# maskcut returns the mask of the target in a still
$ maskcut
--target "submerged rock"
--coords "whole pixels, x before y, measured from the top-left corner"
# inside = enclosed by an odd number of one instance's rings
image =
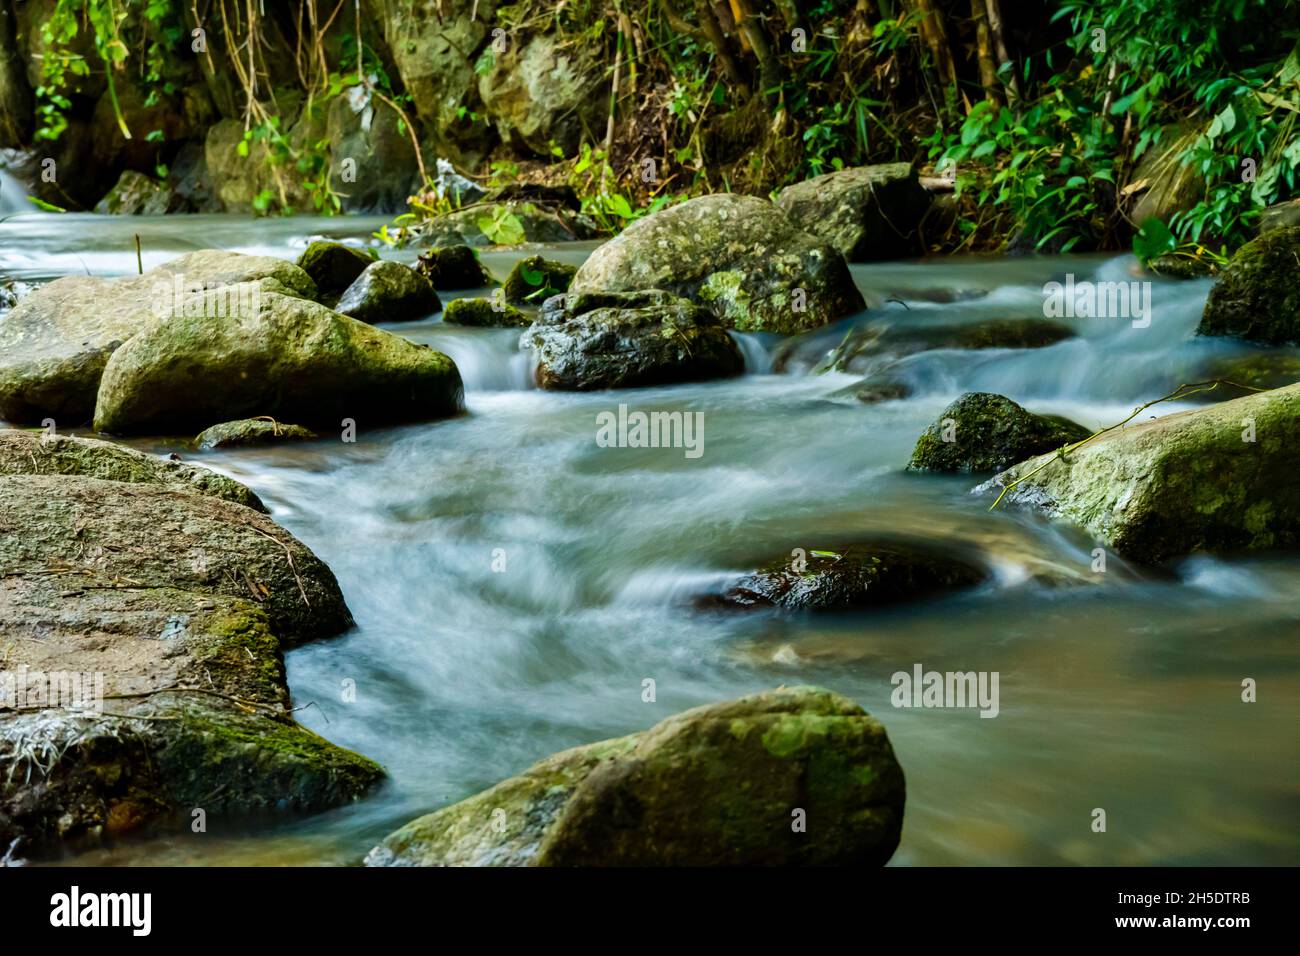
[[[696,603],[703,608],[753,608],[778,607],[796,611],[834,611],[877,607],[913,600],[929,595],[978,585],[987,578],[985,572],[961,559],[939,555],[901,544],[885,543],[852,545],[834,550],[812,550],[797,558],[789,556],[776,560],[741,579],[721,594],[703,597]]]
[[[524,258],[515,263],[503,285],[503,291],[506,301],[515,305],[532,304],[537,307],[552,296],[567,292],[577,269],[573,266],[537,255]]]
[[[418,256],[416,269],[428,279],[436,291],[483,288],[491,284],[491,278],[472,247],[465,245],[454,245],[430,248]]]
[[[111,433],[189,433],[219,422],[262,415],[335,429],[345,417],[362,427],[445,417],[459,413],[464,392],[457,367],[446,355],[307,301],[275,293],[265,293],[248,309],[230,317],[173,315],[134,336],[113,354],[104,370],[95,411],[95,429]]]
[[[816,687],[792,687],[761,693],[680,713],[641,733],[579,747],[555,755],[473,797],[417,819],[390,835],[366,856],[367,866],[682,866],[883,865],[894,852],[900,836],[905,800],[905,781],[883,726],[849,699]],[[801,810],[808,823],[805,833],[791,825]]]
[[[448,303],[443,314],[443,321],[452,324],[483,327],[528,327],[534,322],[533,316],[516,307],[505,302],[503,298],[460,298]]]
[[[310,276],[292,264],[276,258],[206,250],[183,255],[139,276],[110,279],[87,276],[68,276],[46,284],[22,299],[14,309],[0,318],[0,419],[21,423],[38,423],[47,416],[68,427],[90,421],[100,378],[109,356],[125,341],[156,322],[159,316],[213,298],[218,304],[240,300],[251,287],[314,299],[318,291]]]
[[[903,399],[912,394],[912,387],[901,381],[883,377],[869,376],[861,381],[832,393],[832,397],[851,397],[864,404],[877,404],[883,402]]]
[[[310,243],[295,263],[312,278],[322,296],[328,297],[340,294],[358,278],[366,268],[377,261],[365,252],[337,242],[318,240]]]
[[[1300,423],[1300,383],[1108,432],[1063,459],[1045,456],[1022,462],[975,489],[986,494],[1010,488],[1003,501],[1027,505],[1079,524],[1126,558],[1153,565],[1189,553],[1294,548],[1300,541],[1300,446],[1295,439]],[[1047,466],[1030,478],[1029,474],[1046,462]]]
[[[1209,294],[1198,330],[1201,335],[1234,335],[1248,340],[1274,344],[1300,342],[1300,226],[1279,228],[1245,244],[1236,252]]]
[[[371,262],[343,293],[335,308],[339,313],[367,323],[417,321],[441,310],[441,304],[431,283],[424,276],[404,264],[389,260]]]
[[[799,229],[782,211],[768,201],[748,196],[721,194],[697,198],[634,221],[618,236],[596,249],[577,271],[570,290],[583,293],[624,292],[659,288],[706,305],[727,325],[740,330],[788,333],[817,328],[866,306],[841,254],[827,243]]]
[[[894,163],[846,169],[826,174],[786,187],[776,198],[776,204],[788,214],[798,228],[827,242],[850,261],[860,261],[903,258],[920,252],[918,228],[932,202],[931,194],[920,183],[915,169],[908,163]]]
[[[313,440],[319,436],[304,426],[282,423],[267,419],[245,419],[218,424],[204,430],[195,439],[196,446],[201,450],[207,450]]]
[[[950,472],[997,471],[1025,458],[1052,451],[1087,438],[1092,431],[1063,417],[1031,413],[1013,401],[997,394],[971,392],[963,395],[948,406],[941,415],[918,439],[908,466],[908,470]]]
[[[0,716],[0,842],[25,854],[123,833],[154,823],[188,824],[195,807],[211,815],[324,809],[359,797],[383,775],[379,766],[298,726],[292,719],[281,651],[292,645],[338,633],[351,626],[351,617],[331,571],[296,539],[258,512],[219,497],[177,488],[172,475],[139,473],[141,480],[127,482],[66,474],[0,475],[0,509],[6,530],[0,541],[0,632],[10,672],[25,673],[25,701],[10,693]]]
[[[157,457],[105,441],[44,433],[6,429],[0,431],[0,475],[68,475],[156,485],[173,490],[195,492],[231,501],[264,513],[266,509],[257,495],[245,486],[225,476],[201,467],[170,459]]]
[[[520,346],[533,350],[538,362],[537,384],[545,389],[580,390],[633,387],[702,380],[740,374],[745,364],[738,348],[720,322],[709,311],[682,298],[657,290],[630,293],[600,294],[571,293],[546,300],[535,323],[523,335]]]

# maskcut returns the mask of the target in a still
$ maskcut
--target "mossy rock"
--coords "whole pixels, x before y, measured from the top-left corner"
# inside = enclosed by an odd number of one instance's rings
[[[0,475],[66,475],[154,485],[169,489],[210,495],[263,512],[267,510],[257,495],[239,482],[210,470],[170,459],[154,457],[126,447],[99,440],[18,430],[0,430]]]
[[[819,687],[790,687],[685,711],[637,734],[578,747],[553,756],[476,796],[417,819],[390,835],[366,856],[366,865],[473,866],[880,866],[890,858],[900,838],[906,783],[883,726],[852,701]],[[806,818],[806,830],[791,824]]]
[[[440,311],[442,307],[434,288],[427,278],[408,266],[391,260],[371,262],[343,293],[335,307],[339,313],[366,323],[418,321]]]
[[[1009,488],[1003,502],[1022,504],[1080,525],[1125,558],[1153,565],[1190,553],[1293,549],[1300,544],[1300,446],[1294,439],[1300,424],[1300,383],[1110,431],[1062,459],[1054,455],[1031,459],[1006,470],[976,490],[993,495]]]
[[[166,184],[133,170],[123,172],[117,183],[95,207],[96,214],[129,215],[161,215],[166,213],[172,198]]]
[[[503,298],[480,298],[458,298],[448,303],[443,314],[443,321],[450,324],[480,327],[527,327],[533,323],[533,316],[516,307],[505,302]]]
[[[776,197],[776,204],[787,213],[800,229],[827,242],[851,262],[901,258],[921,252],[918,228],[932,202],[931,194],[920,183],[915,169],[908,163],[893,163],[845,169],[829,173],[787,187]]]
[[[1151,260],[1146,266],[1149,270],[1161,276],[1178,279],[1193,279],[1213,276],[1217,271],[1217,267],[1210,261],[1193,256],[1170,253],[1166,253]]]
[[[201,432],[195,439],[196,446],[201,450],[206,450],[297,442],[317,439],[316,433],[304,426],[282,423],[266,419],[245,419],[215,425]]]
[[[699,197],[634,221],[618,236],[593,251],[576,273],[570,290],[583,293],[626,292],[660,288],[706,306],[729,327],[741,330],[792,333],[818,328],[866,306],[842,255],[828,243],[799,229],[780,209],[765,200],[750,196],[722,194]]]
[[[162,314],[203,298],[237,298],[243,289],[251,286],[314,300],[318,290],[309,276],[291,263],[271,257],[245,255],[217,250],[202,250],[181,256],[139,276],[109,279],[87,276],[69,276],[47,283],[25,297],[0,322],[0,418],[14,423],[37,424],[49,416],[62,427],[74,427],[91,421],[100,379],[110,355],[124,342],[155,323]]]
[[[1232,335],[1248,340],[1271,344],[1300,343],[1300,226],[1275,229],[1244,245],[1236,252],[1209,294],[1198,330],[1201,335]]]
[[[0,712],[0,764],[15,772],[0,774],[0,841],[26,855],[69,849],[146,826],[186,826],[194,808],[228,816],[322,810],[358,798],[383,776],[381,767],[294,724],[282,659],[285,648],[347,630],[353,622],[333,574],[313,553],[263,514],[233,502],[162,480],[111,480],[47,471],[38,457],[35,474],[0,475],[0,508],[7,531],[0,538],[0,636],[10,667],[34,672],[100,675],[81,688],[91,709],[71,707],[75,701],[28,697],[25,706]]]
[[[464,244],[430,248],[418,256],[416,269],[425,276],[437,291],[485,288],[491,283],[491,278],[472,247]]]
[[[503,285],[504,295],[507,302],[516,305],[531,304],[536,307],[552,296],[567,292],[578,268],[567,264],[535,255],[524,258],[515,263]]]
[[[978,585],[986,579],[986,573],[968,561],[899,543],[863,543],[825,550],[810,550],[797,558],[785,556],[742,578],[722,594],[702,597],[696,604],[702,608],[745,609],[778,607],[794,611],[841,611],[885,606]]]
[[[642,292],[596,294],[572,293],[547,299],[535,323],[521,337],[521,347],[532,350],[537,360],[536,382],[544,389],[583,390],[633,387],[702,380],[739,375],[744,369],[743,357],[724,327],[709,311],[689,301],[656,289]]]
[[[340,294],[357,279],[365,269],[375,261],[374,257],[360,250],[337,242],[318,240],[310,243],[295,263],[312,278],[322,295],[327,297]]]
[[[100,385],[95,416],[96,430],[111,433],[189,433],[225,421],[261,416],[335,429],[348,417],[360,427],[449,417],[462,411],[463,387],[457,367],[446,355],[307,301],[269,292],[235,315],[185,314],[171,316],[140,333],[115,352],[105,368]]]
[[[1030,457],[1052,451],[1087,438],[1092,432],[1083,426],[1062,417],[1031,413],[1010,399],[991,393],[966,393],[948,406],[936,421],[918,439],[908,466],[912,471],[965,472],[997,471]]]

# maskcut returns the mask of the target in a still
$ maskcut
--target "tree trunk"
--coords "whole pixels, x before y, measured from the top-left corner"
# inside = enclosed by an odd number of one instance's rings
[[[997,105],[999,101],[998,91],[997,68],[993,56],[993,44],[987,16],[987,11],[984,0],[971,0],[971,10],[976,32],[976,46],[981,84],[984,89],[986,98],[990,103]]]

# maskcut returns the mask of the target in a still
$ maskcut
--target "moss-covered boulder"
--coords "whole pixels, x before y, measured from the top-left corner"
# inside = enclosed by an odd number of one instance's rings
[[[173,459],[157,457],[105,441],[38,432],[7,429],[0,431],[0,475],[63,475],[89,477],[122,482],[150,484],[178,491],[197,492],[237,503],[261,512],[267,511],[258,496],[245,486],[221,474]]]
[[[94,211],[99,214],[132,215],[161,215],[167,213],[171,198],[167,185],[132,169],[123,172],[117,183],[104,198],[97,203]]]
[[[1233,335],[1249,340],[1272,344],[1300,342],[1300,226],[1275,229],[1242,246],[1234,255],[1209,294],[1198,330],[1201,335]]]
[[[75,474],[0,475],[0,509],[5,527],[0,543],[0,641],[6,649],[6,674],[23,673],[27,692],[19,701],[12,686],[0,718],[0,842],[22,857],[72,847],[154,825],[188,825],[197,809],[212,817],[326,809],[356,798],[383,776],[380,767],[300,727],[293,721],[281,652],[291,645],[345,631],[352,621],[334,577],[317,557],[263,514],[230,501],[158,481],[123,482]]]
[[[507,302],[516,305],[530,304],[538,307],[548,298],[568,291],[577,268],[568,264],[535,255],[526,257],[516,262],[503,284],[503,292]]]
[[[442,307],[434,288],[427,278],[404,264],[389,260],[371,262],[342,294],[335,308],[339,313],[367,323],[418,321],[440,311]]]
[[[658,290],[631,293],[599,294],[571,293],[546,300],[535,323],[521,337],[521,347],[532,350],[537,362],[536,380],[541,388],[564,390],[622,388],[702,380],[741,374],[744,364],[740,351],[720,322],[709,311],[689,301]]]
[[[1077,523],[1130,560],[1153,564],[1190,553],[1295,548],[1300,542],[1300,444],[1295,440],[1300,425],[1300,384],[1176,414],[1109,432],[1063,458],[1050,455],[1021,462],[976,489],[989,495],[1009,488],[1003,503],[1019,503]]]
[[[491,282],[491,278],[472,247],[465,245],[432,247],[420,254],[417,260],[416,269],[431,282],[436,291],[486,288]]]
[[[1083,440],[1092,433],[1089,429],[1062,417],[1031,413],[1013,401],[995,393],[965,393],[948,406],[936,421],[918,439],[908,466],[912,471],[963,472],[997,471],[1028,457],[1057,450],[1066,445]]]
[[[620,235],[596,249],[576,273],[570,290],[583,293],[622,292],[660,288],[708,306],[727,326],[741,330],[791,333],[819,327],[866,306],[841,254],[829,244],[799,229],[780,209],[764,199],[730,194],[699,197],[633,222]]]
[[[921,252],[918,229],[932,201],[931,193],[921,185],[915,169],[909,163],[894,163],[846,169],[826,174],[787,187],[776,197],[776,204],[788,214],[798,228],[827,242],[850,261],[894,259]]]
[[[216,423],[261,415],[336,429],[343,418],[353,419],[359,427],[447,417],[462,410],[463,387],[457,367],[446,355],[304,300],[268,291],[234,315],[177,314],[158,322],[117,349],[105,367],[97,398],[95,429],[110,433],[190,433]]]
[[[784,556],[741,578],[720,594],[703,596],[695,603],[703,609],[757,609],[778,607],[793,611],[840,611],[885,606],[978,585],[988,576],[971,561],[899,542],[870,542]]]
[[[313,299],[318,291],[308,275],[289,262],[270,257],[242,255],[213,249],[183,255],[139,276],[110,279],[86,276],[68,276],[47,284],[24,297],[14,309],[0,317],[0,419],[18,423],[39,423],[47,416],[68,427],[90,422],[102,370],[113,350],[163,315],[211,300],[214,306],[240,298],[252,286]]]
[[[368,865],[475,866],[702,866],[883,865],[899,843],[905,800],[905,780],[883,726],[849,699],[817,687],[790,687],[685,711],[643,732],[563,751],[471,798],[418,819],[390,835],[365,858]]]
[[[240,420],[218,424],[206,429],[195,438],[195,444],[201,450],[208,450],[296,442],[316,439],[318,434],[303,426],[278,422],[267,418]]]
[[[481,327],[528,327],[534,322],[534,316],[504,301],[504,298],[480,298],[458,298],[447,304],[443,314],[443,321],[450,324]]]
[[[341,294],[346,289],[376,260],[364,251],[337,242],[318,240],[310,243],[297,259],[296,264],[313,279],[322,296],[327,298]]]

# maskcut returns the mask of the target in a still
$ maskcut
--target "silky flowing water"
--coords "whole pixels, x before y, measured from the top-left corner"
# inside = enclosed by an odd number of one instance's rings
[[[517,330],[447,328],[438,318],[388,328],[451,354],[465,379],[467,414],[455,420],[361,432],[356,440],[197,455],[181,439],[132,442],[149,451],[177,453],[245,481],[336,573],[358,625],[351,633],[288,653],[289,683],[303,724],[386,765],[391,780],[371,798],[332,813],[233,830],[213,816],[207,833],[126,842],[78,858],[92,864],[350,864],[407,819],[470,795],[566,747],[639,730],[686,708],[784,684],[819,683],[855,699],[884,722],[908,780],[905,827],[893,864],[1295,864],[1300,861],[1297,718],[1300,714],[1300,558],[1191,558],[1158,575],[1108,555],[1105,573],[1093,571],[1093,542],[1076,530],[972,496],[970,477],[913,476],[902,471],[917,435],[963,390],[989,390],[1097,428],[1195,378],[1205,359],[1246,349],[1192,336],[1210,283],[1155,280],[1153,322],[1142,329],[1123,319],[1073,319],[1079,337],[1040,350],[924,351],[893,370],[917,390],[910,399],[867,405],[833,394],[861,376],[808,371],[853,322],[841,323],[785,358],[775,337],[740,335],[748,373],[731,381],[591,394],[546,393],[533,388]],[[698,611],[690,599],[771,557],[886,533],[977,556],[993,577],[975,591],[869,613],[820,617]],[[138,232],[146,269],[190,249],[214,247],[294,258],[311,236],[366,238],[379,219],[124,218],[24,215],[0,223],[5,272],[34,282],[69,273],[132,274]],[[1132,257],[956,259],[852,267],[877,319],[917,325],[1042,315],[1042,283],[1069,271],[1079,280],[1133,280]],[[974,709],[895,709],[890,677],[919,663],[927,670],[999,672],[1000,714],[987,720]],[[703,451],[598,447],[596,416],[623,403],[633,410],[704,412]],[[987,290],[973,301],[931,305],[912,290]],[[576,265],[594,246],[582,243],[545,251]],[[487,265],[502,276],[519,253],[484,253]],[[1258,703],[1241,702],[1241,681],[1258,681]],[[1092,832],[1093,808],[1107,810],[1107,833]],[[655,680],[656,701],[642,701],[644,679]],[[1158,405],[1142,417],[1166,414],[1180,406]]]

